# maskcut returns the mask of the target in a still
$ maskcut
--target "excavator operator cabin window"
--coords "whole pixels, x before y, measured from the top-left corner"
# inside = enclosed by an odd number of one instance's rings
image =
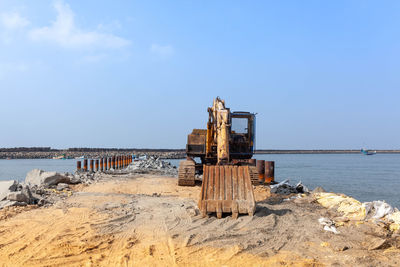
[[[231,130],[235,132],[235,133],[242,134],[248,134],[248,118],[237,118],[233,117],[232,119],[232,123]]]

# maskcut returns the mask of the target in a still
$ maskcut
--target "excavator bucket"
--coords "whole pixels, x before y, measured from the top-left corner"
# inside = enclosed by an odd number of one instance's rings
[[[199,203],[199,208],[204,218],[209,213],[216,212],[217,218],[221,218],[223,213],[232,213],[232,217],[236,219],[239,213],[246,213],[251,216],[255,213],[255,202],[252,184],[251,182],[249,166],[215,166],[203,165],[203,178],[200,198]]]
[[[180,163],[178,171],[178,185],[181,186],[194,186],[195,184],[195,162],[192,160],[181,160]]]

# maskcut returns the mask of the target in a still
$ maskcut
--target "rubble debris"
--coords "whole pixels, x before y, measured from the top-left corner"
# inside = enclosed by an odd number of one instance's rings
[[[367,202],[363,203],[364,208],[365,206],[366,214],[371,213],[374,211],[372,218],[377,219],[379,219],[394,212],[394,209],[388,204],[384,201],[375,201],[371,202]]]
[[[65,183],[59,183],[56,188],[56,190],[61,191],[67,189],[69,189],[69,185]]]
[[[387,216],[387,218],[391,224],[390,225],[390,230],[395,231],[400,229],[400,211],[396,211],[391,214]]]
[[[341,232],[337,231],[334,221],[331,220],[327,218],[322,217],[318,219],[319,223],[324,226],[323,230],[333,232],[334,234],[338,234]]]
[[[147,157],[146,159],[134,161],[123,170],[130,172],[131,173],[151,173],[164,175],[169,176],[177,176],[177,168],[170,163],[166,161],[161,160],[160,158],[152,157]]]
[[[72,194],[71,191],[63,191],[69,188],[69,184],[76,184],[80,183],[85,184],[90,184],[102,177],[100,173],[84,172],[76,172],[75,174],[65,173],[49,172],[37,169],[34,169],[27,174],[25,182],[19,183],[13,180],[9,181],[0,181],[0,209],[11,206],[33,205],[37,205],[39,206],[51,204],[60,199],[66,198]]]
[[[285,195],[300,193],[307,193],[310,191],[309,190],[306,186],[301,183],[301,181],[294,186],[290,184],[288,179],[285,180],[277,184],[273,185],[270,186],[271,190],[271,194],[272,193],[278,194]]]
[[[25,195],[28,201],[28,202],[25,203],[29,204],[34,204],[35,200],[35,198],[33,196],[29,186],[27,185],[22,185],[21,192],[24,196]]]
[[[298,193],[309,193],[309,190],[301,181],[295,185],[297,186],[295,187]]]
[[[26,203],[22,202],[13,201],[9,200],[2,200],[4,201],[0,201],[0,209],[2,209],[6,207],[15,206],[23,206],[27,205]]]
[[[36,186],[44,185],[49,186],[53,185],[57,185],[59,183],[69,183],[71,178],[65,175],[64,175],[57,172],[49,172],[37,169],[34,169],[29,172],[28,173],[25,179],[25,183],[32,185],[38,185]]]
[[[314,196],[319,204],[320,204],[324,207],[331,209],[335,209],[346,217],[353,220],[362,220],[366,217],[366,212],[365,208],[362,203],[353,198],[349,197],[345,195],[341,195],[333,193],[315,193]]]
[[[30,201],[26,195],[21,192],[10,192],[7,197],[7,200],[21,202],[27,203],[27,205]]]
[[[387,244],[388,243],[386,239],[377,237],[375,237],[370,243],[368,247],[368,250],[376,250],[384,248]]]
[[[400,229],[400,211],[399,211],[383,201],[378,201],[368,202],[362,203],[348,196],[342,194],[328,193],[317,193],[313,195],[316,200],[320,204],[324,207],[329,209],[333,209],[337,211],[344,216],[340,218],[343,222],[352,220],[355,221],[367,221],[372,218],[375,221],[387,226],[391,231],[395,231]]]
[[[0,201],[5,199],[10,192],[12,192],[16,191],[18,184],[15,180],[11,180],[9,181],[0,181]]]
[[[0,209],[10,206],[33,204],[41,206],[53,203],[60,199],[68,197],[73,193],[69,190],[70,184],[77,184],[81,183],[87,185],[99,180],[102,176],[102,172],[91,172],[77,171],[73,174],[67,173],[49,172],[38,169],[34,169],[26,174],[25,182],[19,183],[14,180],[6,181],[0,181]],[[177,176],[177,169],[172,164],[157,157],[142,157],[143,160],[139,160],[132,163],[124,169],[120,170],[115,170],[111,168],[108,172],[115,173],[151,173],[169,176]]]

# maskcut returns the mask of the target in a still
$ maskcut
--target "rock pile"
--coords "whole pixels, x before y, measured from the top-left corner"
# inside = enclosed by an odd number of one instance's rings
[[[271,189],[271,193],[279,194],[283,195],[287,195],[295,193],[308,193],[309,191],[309,189],[304,185],[300,182],[299,183],[295,185],[291,185],[289,182],[289,180],[285,180],[277,184],[273,185],[270,186]]]
[[[0,181],[0,209],[9,206],[22,206],[34,204],[39,205],[54,204],[57,200],[65,198],[72,194],[70,185],[82,183],[83,184],[89,184],[93,183],[101,178],[103,174],[102,172],[75,172],[74,174],[68,173],[49,172],[37,169],[34,169],[27,174],[24,182],[20,183],[14,180],[6,181]],[[127,168],[120,170],[116,170],[110,169],[107,173],[151,173],[170,176],[177,176],[177,171],[176,167],[167,162],[155,157],[150,157],[146,159],[133,162]]]
[[[128,166],[125,170],[131,173],[151,173],[164,175],[169,176],[177,176],[178,170],[177,172],[177,168],[170,163],[166,161],[161,160],[160,158],[154,157],[149,157],[149,158],[141,160],[135,161]]]
[[[9,206],[24,206],[30,204],[37,204],[39,199],[36,199],[32,193],[30,186],[25,184],[21,184],[14,180],[9,181],[0,181],[0,209]]]
[[[86,184],[90,184],[99,179],[101,175],[100,173],[84,172],[78,172],[74,174],[68,173],[49,172],[37,169],[34,169],[27,174],[24,182],[20,183],[14,180],[6,181],[0,181],[0,209],[9,206],[22,206],[34,204],[39,205],[51,204],[60,199],[66,198],[72,194],[70,187],[71,184],[77,184],[81,183]]]

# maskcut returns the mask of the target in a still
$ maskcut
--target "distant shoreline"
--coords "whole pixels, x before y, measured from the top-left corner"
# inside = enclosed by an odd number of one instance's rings
[[[360,150],[257,150],[256,149],[255,154],[357,154],[361,153]],[[400,150],[372,150],[374,151],[378,154],[396,154],[400,153]]]
[[[154,156],[166,159],[181,159],[186,157],[185,149],[154,149],[132,148],[79,148],[59,149],[55,149],[48,147],[18,147],[16,148],[0,148],[0,159],[50,159],[55,157],[64,156],[67,158],[74,158],[84,156],[88,158],[96,158],[117,155],[129,155],[133,154],[138,155],[143,155]],[[326,150],[322,149],[318,150],[303,150],[259,149],[255,151],[255,155],[266,154],[358,154],[362,152],[358,149],[340,150]],[[399,154],[400,150],[374,150],[378,154]]]

